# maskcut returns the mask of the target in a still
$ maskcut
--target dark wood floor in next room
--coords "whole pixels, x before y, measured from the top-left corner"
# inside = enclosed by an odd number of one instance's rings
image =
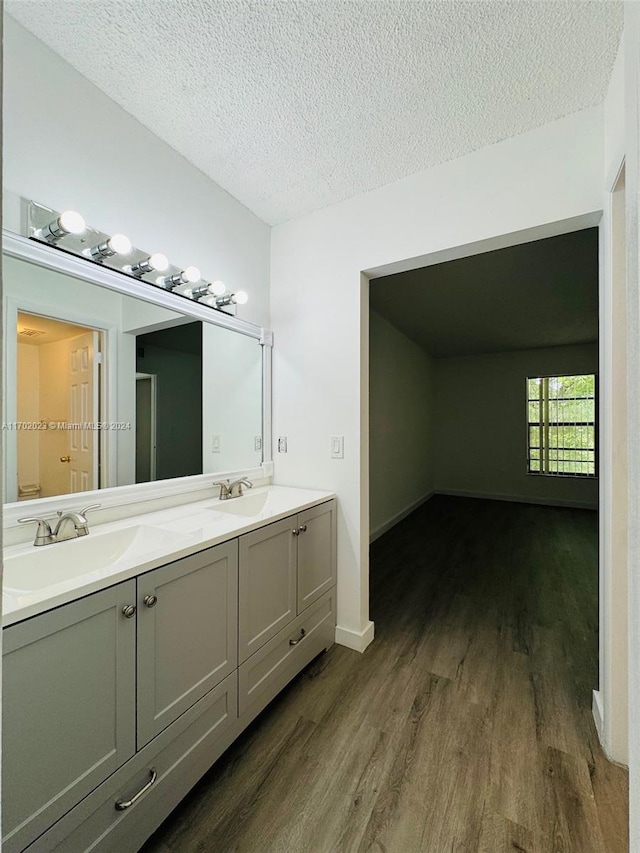
[[[625,853],[627,849],[627,772],[607,762],[599,748],[590,712],[591,692],[597,678],[597,519],[593,512],[437,496],[372,545],[371,606],[377,638],[364,655],[336,646],[318,659],[262,714],[189,795],[144,848],[145,853],[187,853],[194,851],[261,853],[413,853]]]

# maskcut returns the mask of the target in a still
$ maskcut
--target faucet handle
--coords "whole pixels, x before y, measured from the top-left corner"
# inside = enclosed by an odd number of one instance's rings
[[[38,525],[34,542],[35,546],[47,545],[53,543],[55,540],[49,523],[46,519],[34,517],[27,517],[18,519],[18,523],[37,523]]]
[[[87,512],[98,509],[102,507],[102,504],[98,503],[87,506],[78,513],[83,516],[86,515]]]
[[[230,483],[229,479],[225,479],[227,480],[216,481],[211,484],[214,486],[220,486],[219,499],[224,500],[229,496],[230,492]]]

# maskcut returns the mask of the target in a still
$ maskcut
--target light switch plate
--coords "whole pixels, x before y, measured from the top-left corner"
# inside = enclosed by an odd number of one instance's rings
[[[217,453],[221,452],[220,439],[220,435],[212,435],[212,452]]]
[[[287,436],[283,436],[278,438],[278,453],[287,453]]]
[[[333,458],[339,459],[344,458],[344,436],[331,436],[331,451],[330,455],[332,459]]]

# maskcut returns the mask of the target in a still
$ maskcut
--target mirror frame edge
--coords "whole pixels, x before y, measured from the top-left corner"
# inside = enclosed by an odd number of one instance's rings
[[[263,461],[259,467],[160,480],[150,483],[133,484],[70,494],[36,499],[28,502],[31,512],[47,514],[57,509],[65,510],[76,506],[80,502],[90,503],[97,500],[106,508],[185,494],[211,485],[210,477],[246,476],[255,479],[267,479],[273,475],[272,441],[272,359],[273,333],[268,329],[197,303],[192,303],[145,282],[139,282],[106,267],[102,267],[78,256],[40,243],[3,228],[2,233],[2,253],[10,257],[27,262],[148,302],[253,338],[262,346],[262,419]],[[17,526],[17,519],[24,514],[25,501],[2,504],[4,528]]]

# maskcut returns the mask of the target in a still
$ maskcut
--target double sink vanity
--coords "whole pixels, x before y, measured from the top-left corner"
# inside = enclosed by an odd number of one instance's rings
[[[33,544],[12,546],[5,551],[3,602],[3,842],[5,853],[91,850],[136,851],[199,778],[267,704],[307,663],[333,643],[335,630],[336,506],[332,493],[266,485],[229,500],[211,498],[96,526],[86,536],[36,548]]]
[[[4,853],[107,851],[134,853],[242,731],[305,665],[334,642],[336,603],[336,501],[332,492],[272,486],[271,366],[273,333],[237,316],[233,298],[211,303],[206,280],[184,291],[185,269],[170,267],[170,277],[159,280],[143,250],[108,251],[110,235],[87,226],[80,234],[64,230],[65,215],[21,198],[23,233],[3,231],[4,405],[4,511],[2,763],[2,841]]]

